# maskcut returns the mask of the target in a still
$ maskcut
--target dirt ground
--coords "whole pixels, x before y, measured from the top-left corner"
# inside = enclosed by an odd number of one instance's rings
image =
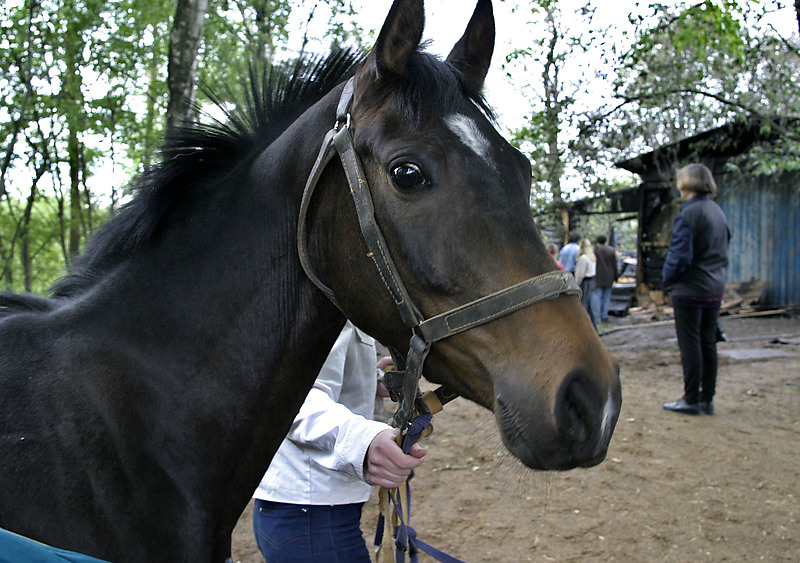
[[[490,413],[460,398],[435,417],[435,433],[422,442],[430,452],[412,482],[412,524],[421,539],[466,562],[575,561],[677,562],[682,561],[800,561],[800,316],[722,320],[730,341],[719,344],[720,364],[715,416],[694,417],[663,411],[662,403],[680,398],[683,384],[673,326],[649,326],[608,332],[601,337],[620,363],[624,403],[607,459],[596,468],[559,472],[530,472],[503,450]],[[237,527],[233,541],[233,560],[245,563],[262,561],[255,546],[248,508]],[[371,546],[377,514],[376,494],[365,508],[362,528]],[[615,328],[626,324],[624,319],[611,319]],[[422,554],[420,561],[433,560]]]

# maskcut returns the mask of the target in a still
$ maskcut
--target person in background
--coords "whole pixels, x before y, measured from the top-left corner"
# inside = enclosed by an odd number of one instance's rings
[[[584,238],[579,240],[579,251],[575,271],[575,278],[582,291],[582,303],[589,315],[596,330],[597,328],[597,316],[598,306],[597,299],[598,295],[595,291],[595,281],[597,261],[591,241],[588,239]]]
[[[562,265],[565,270],[574,274],[576,268],[577,258],[579,250],[579,246],[578,242],[580,238],[579,232],[571,231],[569,235],[569,240],[567,244],[562,247],[559,253],[558,260]]]
[[[596,263],[595,290],[598,294],[597,302],[598,300],[597,322],[603,322],[608,320],[609,310],[613,285],[618,276],[616,249],[611,246],[606,244],[607,239],[603,234],[596,237],[596,243],[594,250],[596,257]]]
[[[679,400],[664,404],[663,408],[670,411],[688,414],[713,414],[718,366],[717,349],[717,322],[725,288],[728,259],[727,253],[730,236],[726,215],[711,198],[718,189],[709,168],[701,164],[688,164],[677,171],[677,187],[684,203],[675,219],[668,250],[662,273],[665,289],[669,291],[674,309],[675,325],[683,370],[684,394]]]
[[[362,507],[371,494],[373,486],[398,487],[404,483],[411,471],[422,463],[426,451],[416,444],[406,456],[396,442],[397,430],[382,422],[372,420],[378,383],[375,341],[348,321],[335,343],[307,397],[254,495],[255,501],[253,523],[256,541],[267,562],[368,563],[371,559],[360,528]],[[378,368],[386,367],[391,359],[385,358],[377,363]]]
[[[548,243],[547,246],[548,253],[549,253],[558,267],[562,270],[564,270],[563,264],[559,261],[557,257],[558,253],[558,246],[554,243]]]

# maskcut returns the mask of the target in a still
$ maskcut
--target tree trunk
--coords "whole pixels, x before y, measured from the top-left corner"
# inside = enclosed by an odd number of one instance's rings
[[[81,145],[78,135],[82,130],[84,108],[79,67],[83,45],[75,13],[77,9],[73,2],[66,2],[65,7],[65,15],[70,18],[67,27],[67,36],[64,41],[65,57],[65,65],[62,92],[64,103],[64,112],[68,129],[67,152],[70,182],[69,191],[69,207],[70,211],[68,233],[68,249],[67,264],[79,253],[81,240],[81,208],[80,183],[82,164]]]
[[[796,17],[798,25],[798,32],[800,35],[800,0],[795,0],[794,5],[795,10],[796,14]]]
[[[70,263],[72,258],[76,257],[80,250],[81,236],[81,210],[80,171],[81,167],[80,162],[80,147],[74,127],[71,124],[68,141],[68,156],[70,172],[69,199],[69,241],[68,248]]]
[[[153,140],[153,133],[155,125],[158,70],[158,63],[156,43],[153,49],[152,57],[149,63],[148,72],[148,81],[149,81],[146,105],[145,126],[143,142],[142,159],[142,168],[145,173],[151,168],[152,158],[154,153]]]
[[[203,26],[209,0],[178,0],[173,26],[170,36],[170,43],[168,69],[168,82],[169,98],[166,119],[167,134],[182,122],[192,117],[194,97],[197,53],[202,39]]]
[[[21,219],[20,238],[20,258],[23,271],[24,283],[25,291],[29,292],[32,291],[33,280],[32,267],[32,262],[29,243],[30,224],[32,211],[36,196],[37,189],[35,183],[31,188],[30,194],[28,198],[23,216]]]
[[[542,74],[544,97],[544,138],[548,147],[547,160],[547,176],[554,202],[559,203],[564,200],[560,181],[563,174],[564,166],[559,141],[559,136],[561,129],[560,120],[564,102],[561,98],[561,85],[559,81],[559,63],[557,53],[559,34],[555,19],[554,10],[551,6],[546,6],[546,15],[545,20],[551,35],[547,44],[546,60]]]

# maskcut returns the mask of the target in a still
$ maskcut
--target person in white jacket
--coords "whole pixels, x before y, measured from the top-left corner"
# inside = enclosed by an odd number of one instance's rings
[[[257,544],[267,562],[370,562],[370,557],[360,527],[361,511],[374,486],[397,487],[403,484],[412,470],[422,463],[426,451],[416,444],[407,456],[396,443],[397,430],[382,422],[372,420],[378,383],[377,368],[388,361],[377,364],[375,341],[348,321],[339,336],[299,412],[254,495],[255,503],[253,522]]]
[[[589,239],[584,238],[579,241],[580,248],[576,262],[575,277],[577,283],[582,291],[582,303],[584,307],[589,315],[593,325],[597,330],[597,324],[599,317],[600,304],[599,295],[595,290],[596,288],[595,284],[596,266],[597,261],[593,246]]]

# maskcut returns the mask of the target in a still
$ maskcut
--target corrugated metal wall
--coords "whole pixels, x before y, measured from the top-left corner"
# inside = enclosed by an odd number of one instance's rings
[[[728,217],[731,236],[728,282],[766,281],[763,297],[764,305],[781,306],[800,303],[800,173],[784,174],[779,177],[745,177],[735,174],[717,174],[715,176],[720,189],[719,202]]]

